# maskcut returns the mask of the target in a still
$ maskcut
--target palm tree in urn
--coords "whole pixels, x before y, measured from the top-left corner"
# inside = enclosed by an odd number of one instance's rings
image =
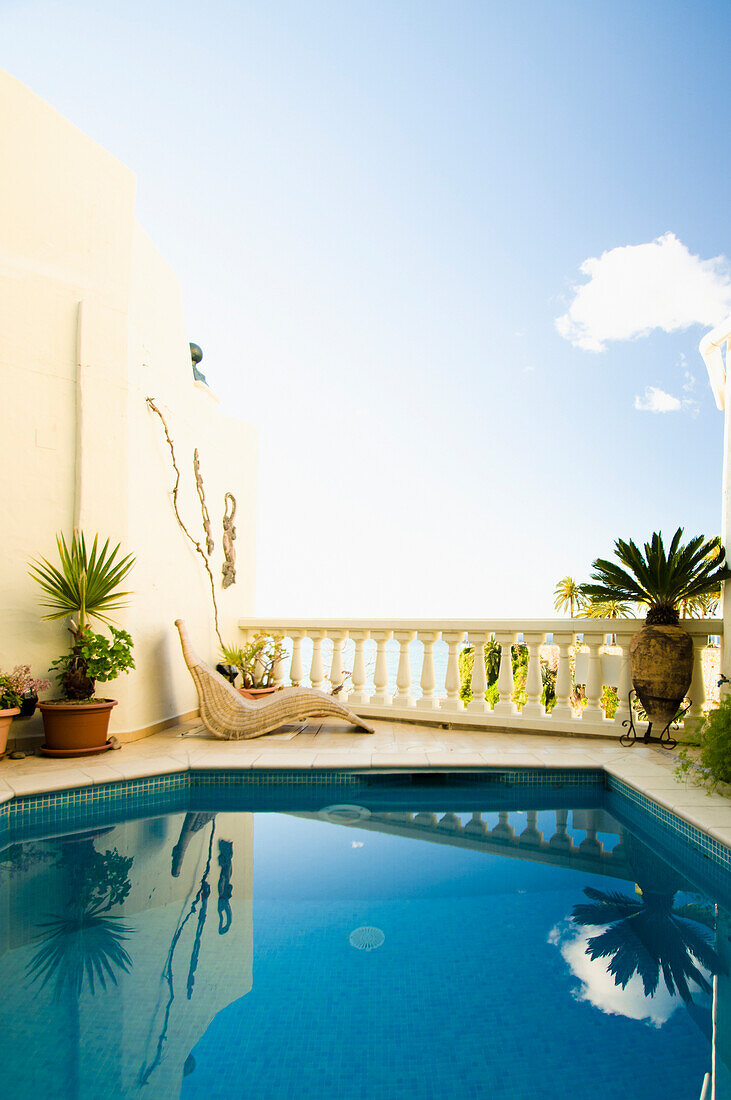
[[[591,582],[581,586],[583,598],[591,602],[621,601],[647,607],[645,627],[633,636],[630,646],[630,660],[633,684],[650,722],[646,740],[654,723],[667,729],[677,713],[691,683],[693,663],[693,641],[680,625],[680,610],[719,593],[722,582],[731,576],[720,540],[699,535],[683,543],[683,529],[678,527],[666,551],[662,535],[656,531],[641,549],[634,541],[618,539],[615,543],[615,561],[599,558],[594,561]]]

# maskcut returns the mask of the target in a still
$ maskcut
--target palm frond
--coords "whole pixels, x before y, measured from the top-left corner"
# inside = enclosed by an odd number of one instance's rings
[[[46,620],[57,620],[78,614],[82,627],[88,618],[95,618],[108,625],[113,623],[112,613],[124,607],[130,592],[121,590],[120,586],[134,565],[135,557],[131,554],[120,557],[120,544],[110,550],[108,538],[100,550],[96,534],[89,551],[83,532],[74,531],[69,547],[63,534],[56,535],[60,569],[42,557],[30,563],[29,574],[39,585],[45,596],[40,603],[50,611],[42,617]]]

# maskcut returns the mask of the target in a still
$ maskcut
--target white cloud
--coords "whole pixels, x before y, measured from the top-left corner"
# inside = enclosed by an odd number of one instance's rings
[[[647,386],[643,398],[636,394],[634,406],[636,410],[657,413],[664,413],[681,410],[682,406],[681,400],[657,387]]]
[[[711,328],[731,312],[731,268],[725,256],[704,260],[694,254],[671,232],[651,242],[618,247],[605,252],[598,258],[588,258],[580,267],[588,281],[573,287],[574,296],[567,312],[556,320],[556,328],[562,336],[584,350],[604,351],[608,341],[627,340],[648,335],[654,328],[672,333],[698,323]]]
[[[351,848],[356,849],[361,848],[364,846],[364,842],[357,841],[353,841],[352,843],[351,841]]]

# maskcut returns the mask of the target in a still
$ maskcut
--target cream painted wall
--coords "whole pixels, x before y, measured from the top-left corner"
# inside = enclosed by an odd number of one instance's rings
[[[135,597],[119,620],[134,636],[137,671],[102,689],[121,703],[113,712],[112,729],[128,736],[195,708],[193,685],[182,661],[173,622],[177,616],[187,620],[195,646],[209,659],[217,655],[209,590],[202,564],[176,524],[169,495],[175,478],[159,420],[147,409],[146,396],[154,397],[168,420],[181,471],[180,510],[196,538],[203,538],[193,473],[193,450],[198,449],[216,547],[212,559],[224,637],[233,637],[236,618],[253,610],[255,493],[257,449],[255,430],[227,416],[210,391],[193,380],[179,285],[174,274],[134,219],[135,182],[132,173],[12,77],[0,71],[0,117],[8,170],[0,175],[0,380],[4,428],[0,436],[0,500],[2,504],[2,568],[0,572],[0,669],[26,662],[40,675],[67,644],[64,625],[39,622],[38,590],[25,571],[30,557],[55,555],[55,532],[70,533],[77,522],[87,534],[108,536],[138,557],[130,582]],[[225,592],[221,588],[223,496],[229,489],[237,497],[237,583]],[[14,725],[13,734],[41,732],[38,720]]]

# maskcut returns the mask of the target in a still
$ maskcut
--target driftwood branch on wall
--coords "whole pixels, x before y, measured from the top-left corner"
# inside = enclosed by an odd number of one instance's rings
[[[224,562],[222,568],[223,577],[222,586],[225,590],[236,582],[236,572],[235,568],[236,554],[234,543],[236,536],[236,529],[234,525],[237,504],[234,495],[226,491],[224,499],[223,534]]]
[[[202,517],[202,523],[206,538],[206,552],[209,558],[214,549],[215,545],[211,529],[211,523],[205,499],[205,495],[202,476],[200,470],[199,453],[197,447],[194,451],[193,465],[197,492],[200,501]]]
[[[166,440],[170,453],[175,476],[175,481],[172,491],[172,503],[177,522],[181,529],[203,561],[210,585],[214,617],[215,630],[220,644],[223,645],[219,628],[218,609],[216,600],[214,579],[206,553],[201,545],[190,532],[180,516],[178,505],[178,498],[181,474],[176,459],[174,445],[165,418],[155,403],[154,399],[147,397],[146,401],[147,405],[159,418],[162,424]]]

